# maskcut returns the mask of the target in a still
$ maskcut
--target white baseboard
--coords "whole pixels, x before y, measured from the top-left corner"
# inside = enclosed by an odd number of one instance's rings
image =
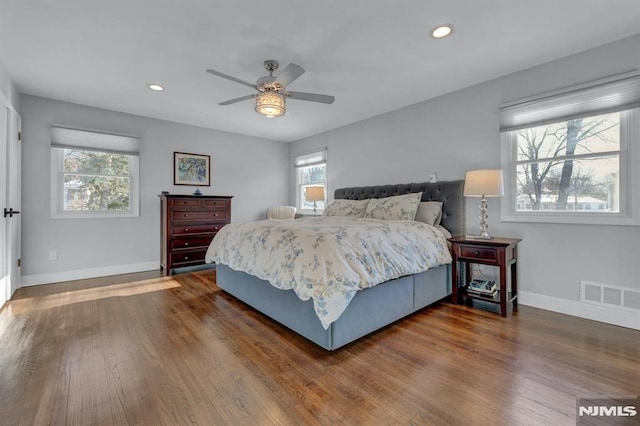
[[[87,269],[75,270],[41,274],[25,275],[21,277],[21,287],[31,286],[83,279],[130,273],[140,272],[160,269],[160,261],[145,262],[133,264],[119,265]]]
[[[633,329],[640,330],[640,315],[634,312],[632,312],[578,302],[524,291],[518,291],[518,303],[522,305],[526,305],[578,317]]]

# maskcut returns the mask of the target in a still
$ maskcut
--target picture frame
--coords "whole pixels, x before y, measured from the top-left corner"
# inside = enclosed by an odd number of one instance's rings
[[[203,186],[210,186],[210,156],[206,155],[178,152],[174,152],[174,185]]]

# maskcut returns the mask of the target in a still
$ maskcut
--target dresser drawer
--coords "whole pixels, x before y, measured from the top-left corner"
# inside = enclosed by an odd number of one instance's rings
[[[212,209],[210,210],[205,210],[201,211],[197,210],[183,211],[171,211],[171,221],[188,221],[205,220],[228,221],[228,210],[222,210]]]
[[[175,209],[179,209],[182,207],[192,208],[196,208],[200,206],[201,200],[192,198],[178,198],[169,200],[169,207]]]
[[[462,259],[476,260],[480,260],[498,262],[498,253],[496,248],[485,247],[477,246],[459,246],[459,253],[458,257]]]
[[[171,249],[185,249],[199,247],[208,247],[215,234],[210,234],[210,235],[195,237],[188,237],[178,238],[171,241]]]
[[[222,199],[213,199],[183,198],[177,199],[172,199],[170,203],[170,208],[173,210],[181,210],[204,209],[215,209],[217,208],[225,210],[230,206],[230,200]]]
[[[178,267],[191,265],[200,263],[204,263],[204,259],[206,254],[207,248],[202,248],[204,249],[186,251],[186,250],[175,251],[170,254],[171,262],[174,267]]]
[[[183,224],[179,225],[173,225],[172,230],[173,235],[191,234],[204,233],[216,233],[222,228],[223,224],[200,224],[196,225]]]
[[[221,200],[204,199],[200,200],[203,207],[210,208],[214,208],[227,209],[230,205],[230,200],[220,199]]]

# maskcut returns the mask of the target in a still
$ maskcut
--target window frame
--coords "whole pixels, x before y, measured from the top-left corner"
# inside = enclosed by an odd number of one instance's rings
[[[132,153],[123,152],[119,154],[128,156],[130,161],[129,166],[129,189],[130,209],[125,211],[63,211],[64,189],[64,150],[69,148],[51,146],[51,201],[50,205],[51,209],[51,218],[56,219],[101,219],[130,218],[139,217],[139,156]],[[86,149],[79,147],[73,149],[106,153],[112,153],[108,150]]]
[[[635,108],[620,111],[620,141],[619,162],[620,172],[619,203],[620,207],[619,212],[607,213],[603,212],[553,211],[546,210],[532,211],[517,211],[517,133],[519,129],[501,132],[501,165],[504,175],[505,196],[501,203],[501,220],[507,222],[557,223],[562,224],[615,225],[640,225],[640,196],[634,193],[640,188],[640,167],[631,167],[640,163],[640,146],[637,146],[640,139],[640,108]],[[541,124],[532,123],[529,127],[536,127]],[[583,117],[589,117],[595,115],[590,112]],[[558,121],[565,120],[561,116]]]

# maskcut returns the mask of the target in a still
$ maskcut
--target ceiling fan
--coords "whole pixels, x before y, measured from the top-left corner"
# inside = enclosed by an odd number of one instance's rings
[[[335,99],[334,96],[313,93],[286,91],[288,85],[300,77],[305,71],[301,66],[291,63],[281,71],[277,77],[273,77],[273,72],[279,68],[278,62],[274,60],[264,60],[264,68],[269,72],[269,76],[263,76],[258,79],[255,84],[236,78],[212,69],[205,70],[211,74],[236,82],[255,89],[257,93],[232,99],[219,103],[219,105],[228,105],[250,99],[256,98],[256,112],[266,117],[271,118],[283,115],[286,111],[286,98],[329,104],[333,103]]]

